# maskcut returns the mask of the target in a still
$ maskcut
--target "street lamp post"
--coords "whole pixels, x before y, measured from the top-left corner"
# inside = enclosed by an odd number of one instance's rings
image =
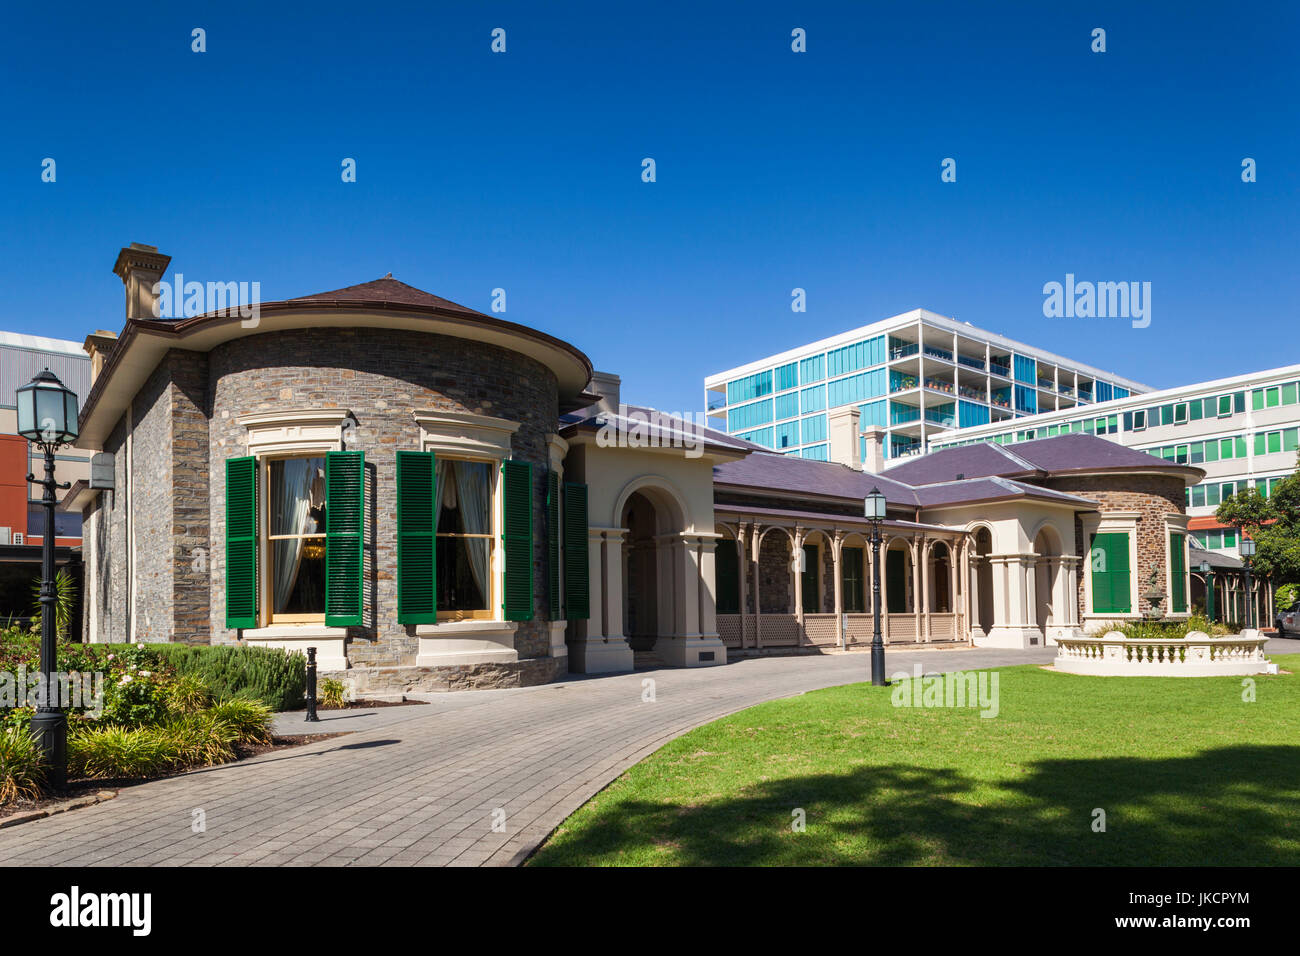
[[[1254,606],[1251,573],[1251,559],[1256,555],[1256,542],[1252,539],[1247,537],[1243,534],[1240,541],[1239,552],[1243,560],[1245,576],[1245,591],[1246,611],[1245,620],[1246,630],[1253,630]]]
[[[1215,603],[1214,580],[1214,573],[1211,566],[1208,561],[1202,559],[1199,568],[1205,578],[1206,586],[1206,600],[1207,616],[1212,623],[1215,622]]]
[[[58,484],[55,479],[55,452],[61,446],[74,440],[78,433],[78,406],[76,394],[64,386],[48,368],[36,374],[32,381],[16,390],[18,434],[41,447],[44,455],[45,475],[42,480],[29,473],[26,481],[43,487],[44,527],[42,552],[40,669],[41,689],[31,727],[42,753],[49,786],[56,791],[64,790],[66,783],[67,721],[57,696],[57,640],[55,602],[54,513],[57,502],[56,490],[69,488],[69,483]]]
[[[878,488],[874,487],[864,500],[865,516],[871,524],[873,619],[873,632],[871,656],[872,685],[877,686],[884,686],[886,682],[884,671],[884,649],[881,622],[880,566],[880,524],[885,515],[886,505],[885,496],[879,492]]]

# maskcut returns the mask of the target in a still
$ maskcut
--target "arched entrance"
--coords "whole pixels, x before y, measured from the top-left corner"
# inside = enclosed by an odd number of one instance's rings
[[[1034,569],[1035,622],[1045,639],[1050,625],[1059,625],[1065,623],[1064,615],[1060,614],[1056,604],[1060,578],[1063,571],[1060,559],[1062,553],[1059,538],[1055,530],[1050,527],[1043,527],[1034,538],[1033,549],[1036,557]]]
[[[685,519],[681,507],[673,494],[665,488],[648,484],[638,488],[626,497],[620,513],[620,524],[626,531],[623,553],[623,632],[631,649],[640,656],[643,666],[661,662],[651,657],[652,652],[659,652],[662,661],[665,647],[659,642],[679,636],[685,631],[686,559],[684,543]]]
[[[624,550],[624,610],[623,633],[634,652],[652,650],[658,635],[658,599],[659,595],[657,550],[658,518],[654,505],[645,495],[638,492],[630,496],[624,507],[621,522],[627,533]]]

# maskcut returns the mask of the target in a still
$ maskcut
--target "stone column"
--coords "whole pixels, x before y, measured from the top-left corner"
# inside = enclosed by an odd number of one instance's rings
[[[700,597],[699,624],[700,632],[706,636],[716,636],[718,632],[716,616],[716,547],[720,543],[725,547],[735,547],[731,541],[715,536],[700,536],[699,559],[701,580]]]
[[[762,617],[761,606],[761,575],[760,571],[761,543],[760,525],[755,523],[753,527],[752,543],[751,547],[754,572],[754,600],[755,616],[754,645],[755,649],[761,648]]]
[[[590,617],[584,622],[576,622],[578,636],[569,646],[569,667],[575,673],[604,673],[633,670],[633,653],[623,635],[622,540],[626,529],[591,527],[589,531],[589,569]]]
[[[624,608],[623,581],[624,558],[623,553],[623,541],[627,532],[622,529],[608,529],[604,532],[605,542],[605,635],[611,638],[623,638]]]
[[[933,543],[927,538],[923,536],[920,543],[921,565],[920,571],[921,581],[921,616],[920,621],[921,627],[918,631],[918,641],[929,642],[932,636],[931,627],[932,604],[930,595],[931,581],[931,568]]]
[[[874,558],[879,561],[880,591],[880,624],[883,642],[889,644],[889,632],[888,593],[887,562],[885,558],[889,543],[888,539],[882,534],[881,541]],[[873,598],[873,613],[874,609],[874,596]]]
[[[700,633],[700,596],[703,589],[702,572],[699,551],[699,539],[697,535],[683,534],[676,546],[679,553],[678,562],[682,569],[683,585],[681,593],[683,598],[679,615],[683,622],[681,633],[682,637],[698,637]]]
[[[842,590],[841,555],[844,533],[841,529],[834,529],[831,546],[832,550],[832,564],[834,599],[834,609],[836,620],[837,643],[842,650],[846,647]]]
[[[799,570],[802,557],[802,550],[806,534],[806,529],[796,525],[792,546],[790,566],[794,590],[794,607],[796,620],[798,643],[802,646],[805,642],[804,630],[803,573]]]
[[[741,639],[740,643],[742,649],[748,647],[749,615],[748,611],[749,603],[749,586],[748,561],[749,551],[747,545],[749,536],[748,532],[749,526],[747,522],[739,522],[736,541],[739,589],[739,606]]]

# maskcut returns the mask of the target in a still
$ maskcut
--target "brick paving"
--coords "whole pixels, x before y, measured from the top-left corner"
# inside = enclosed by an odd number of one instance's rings
[[[151,866],[517,865],[572,812],[629,766],[691,728],[753,704],[813,689],[869,679],[869,653],[749,659],[718,668],[658,670],[567,680],[535,688],[428,695],[428,705],[322,713],[322,722],[308,726],[297,713],[277,717],[276,733],[349,731],[349,735],[122,790],[114,800],[0,831],[0,866],[49,865]],[[887,652],[887,671],[910,671],[917,662],[930,672],[1049,661],[1054,649],[1021,650],[963,649]],[[1300,641],[1274,641],[1272,652],[1294,652]],[[655,702],[643,702],[643,680],[654,680]],[[205,812],[206,831],[192,832],[195,809]]]

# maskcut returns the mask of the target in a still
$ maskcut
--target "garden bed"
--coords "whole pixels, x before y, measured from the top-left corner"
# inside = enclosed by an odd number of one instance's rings
[[[93,778],[80,778],[69,780],[65,792],[57,795],[52,794],[33,800],[28,799],[0,805],[0,827],[5,827],[11,818],[40,812],[42,816],[90,805],[115,797],[121,789],[160,779],[188,774],[199,768],[190,768],[146,779],[120,778],[99,779]],[[350,732],[273,736],[269,744],[240,744],[235,747],[237,761],[346,735]]]
[[[101,789],[123,781],[154,779],[242,759],[291,743],[279,743],[272,735],[273,712],[301,708],[307,676],[303,657],[268,648],[163,644],[89,645],[59,643],[57,670],[72,693],[59,703],[68,719],[68,775]],[[37,805],[48,796],[40,755],[30,728],[34,707],[32,678],[39,670],[39,638],[33,631],[10,627],[0,632],[0,807]]]

